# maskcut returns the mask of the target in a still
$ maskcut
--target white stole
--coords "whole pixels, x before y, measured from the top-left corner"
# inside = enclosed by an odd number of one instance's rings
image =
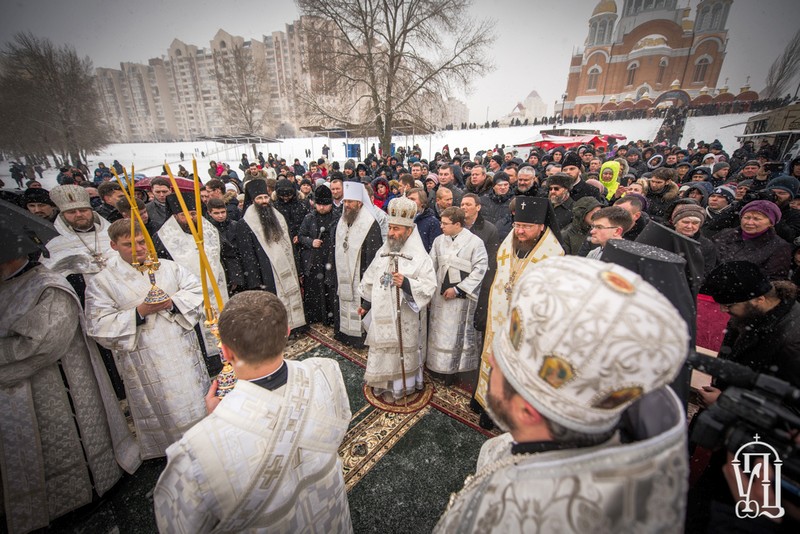
[[[273,208],[274,213],[278,220],[281,228],[281,238],[277,241],[267,242],[265,238],[263,228],[255,205],[251,205],[245,212],[243,219],[253,233],[269,259],[272,267],[276,288],[277,295],[286,308],[289,321],[289,327],[293,329],[306,324],[304,312],[292,245],[289,239],[288,227],[282,214]]]

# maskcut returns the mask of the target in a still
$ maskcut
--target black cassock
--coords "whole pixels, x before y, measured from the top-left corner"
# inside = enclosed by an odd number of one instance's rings
[[[323,215],[318,213],[316,209],[306,215],[301,224],[298,235],[300,248],[300,272],[303,284],[303,302],[307,324],[318,323],[323,323],[328,326],[334,326],[334,317],[336,313],[336,296],[337,280],[335,267],[334,246],[334,239],[340,214],[333,210]],[[313,242],[316,238],[322,240],[322,245],[318,248],[313,248]]]

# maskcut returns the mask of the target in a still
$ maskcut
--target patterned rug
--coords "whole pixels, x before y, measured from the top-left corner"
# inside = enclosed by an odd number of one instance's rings
[[[332,329],[314,324],[308,333],[288,343],[286,359],[303,359],[311,357],[331,358],[339,362],[351,404],[352,420],[339,451],[341,457],[353,524],[355,532],[430,532],[445,508],[451,493],[460,490],[467,475],[473,474],[480,448],[487,438],[497,434],[480,429],[477,416],[469,409],[470,391],[448,385],[425,374],[425,389],[408,399],[408,407],[402,403],[386,403],[364,391],[363,374],[367,359],[367,351],[353,349],[334,340]],[[113,490],[100,499],[55,521],[46,532],[144,533],[156,532],[152,501],[153,488],[166,463],[165,459],[146,460],[134,475],[124,477]],[[0,534],[6,532],[4,520],[0,517]]]

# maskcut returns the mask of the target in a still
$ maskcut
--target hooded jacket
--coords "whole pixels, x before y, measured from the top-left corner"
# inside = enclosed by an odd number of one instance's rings
[[[613,197],[620,184],[619,180],[621,167],[619,162],[611,160],[603,163],[600,169],[600,174],[599,181],[606,187],[607,193],[606,197],[609,201]],[[605,169],[611,169],[613,174],[611,180],[607,182],[608,181],[603,180],[603,173]]]
[[[601,207],[601,203],[596,198],[587,196],[575,201],[572,207],[573,218],[571,224],[562,231],[562,245],[566,255],[576,255],[589,234],[590,226],[584,220],[585,216],[596,207]]]

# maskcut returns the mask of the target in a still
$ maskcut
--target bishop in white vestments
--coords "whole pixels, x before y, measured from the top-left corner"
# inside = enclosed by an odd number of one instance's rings
[[[148,277],[132,266],[132,247],[136,247],[136,258],[143,258],[146,252],[143,236],[137,231],[135,245],[131,244],[130,221],[120,220],[112,224],[109,231],[112,247],[118,254],[110,259],[106,269],[93,278],[86,290],[87,332],[100,344],[112,350],[123,380],[143,459],[162,457],[168,447],[205,415],[204,395],[210,383],[194,327],[202,317],[203,296],[200,281],[184,268],[170,260],[161,260],[160,269],[155,273],[156,285],[171,297],[161,305],[143,303],[151,287]]]
[[[417,389],[422,389],[426,342],[426,309],[436,289],[436,277],[430,257],[427,253],[413,221],[417,211],[417,205],[408,198],[400,197],[392,200],[389,205],[389,232],[387,240],[378,252],[362,278],[359,288],[360,295],[370,303],[370,324],[366,340],[369,350],[365,378],[367,385],[372,386],[377,396],[382,396],[388,402],[398,400]]]

